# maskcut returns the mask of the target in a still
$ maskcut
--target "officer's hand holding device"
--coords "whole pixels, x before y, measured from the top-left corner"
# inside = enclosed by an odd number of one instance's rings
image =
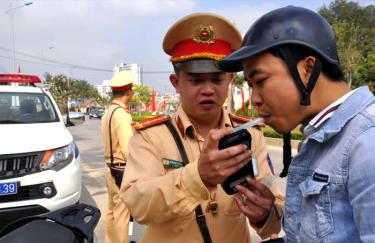
[[[233,129],[233,133],[225,136],[219,142],[218,146],[220,150],[233,146],[240,144],[246,145],[248,149],[251,149],[251,136],[247,129],[248,128],[257,124],[263,121],[263,118],[258,118],[249,122],[237,127]],[[253,177],[257,176],[257,169],[255,160],[251,159],[247,164],[237,171],[228,177],[222,184],[222,186],[225,192],[230,195],[237,193],[236,185],[241,185],[245,187],[250,187],[246,180],[246,177],[249,176]]]

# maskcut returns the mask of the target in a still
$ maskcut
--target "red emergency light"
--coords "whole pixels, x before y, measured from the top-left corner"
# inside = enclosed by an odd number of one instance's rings
[[[30,83],[32,84],[37,83],[41,83],[41,81],[39,77],[34,75],[30,75],[14,74],[0,74],[0,83]]]

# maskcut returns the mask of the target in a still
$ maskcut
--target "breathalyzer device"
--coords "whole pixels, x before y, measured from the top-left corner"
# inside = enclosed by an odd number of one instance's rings
[[[245,187],[250,187],[245,178],[248,176],[254,177],[258,175],[256,163],[256,159],[251,159],[247,164],[237,171],[231,175],[226,178],[222,185],[223,189],[227,194],[231,195],[237,192],[236,185],[241,185]],[[251,143],[252,139],[250,134],[247,129],[248,128],[257,124],[263,121],[263,118],[258,118],[249,122],[237,127],[233,129],[233,133],[229,134],[222,138],[219,142],[218,148],[221,150],[226,148],[240,144],[245,144],[249,150],[251,147]]]

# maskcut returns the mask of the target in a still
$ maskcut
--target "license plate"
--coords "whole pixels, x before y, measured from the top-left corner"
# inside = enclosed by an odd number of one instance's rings
[[[5,195],[12,195],[17,194],[17,182],[9,182],[7,183],[0,183],[0,196]]]

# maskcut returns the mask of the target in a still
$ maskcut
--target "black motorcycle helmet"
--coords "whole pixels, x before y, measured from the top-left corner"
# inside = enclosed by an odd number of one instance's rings
[[[242,43],[242,47],[219,62],[219,66],[222,70],[232,72],[242,71],[242,61],[268,50],[286,45],[298,45],[308,48],[317,54],[327,62],[335,65],[339,65],[335,36],[331,25],[321,16],[315,12],[304,8],[292,6],[290,6],[274,10],[266,14],[256,21],[247,32]],[[310,105],[310,95],[321,70],[321,65],[319,58],[316,62],[310,79],[306,88],[303,84],[297,71],[296,64],[292,62],[291,54],[284,50],[279,53],[283,59],[287,64],[295,82],[302,96],[301,101],[301,105]]]

